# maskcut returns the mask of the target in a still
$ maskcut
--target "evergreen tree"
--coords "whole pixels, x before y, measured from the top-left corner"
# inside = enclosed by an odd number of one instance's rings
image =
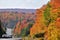
[[[2,35],[5,34],[5,30],[4,32],[2,25],[1,27],[2,24],[0,19],[0,38],[2,38]]]
[[[51,7],[50,4],[47,4],[47,6],[45,10],[44,9],[44,13],[45,23],[47,27],[48,27],[48,26],[51,21],[50,15],[50,11]]]
[[[23,28],[21,32],[20,36],[24,37],[29,35],[30,33],[30,28],[32,27],[33,23],[31,23],[33,22],[29,23],[28,27]]]

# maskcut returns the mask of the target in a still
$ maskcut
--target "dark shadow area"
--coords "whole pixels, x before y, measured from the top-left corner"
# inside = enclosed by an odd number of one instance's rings
[[[33,37],[40,38],[44,38],[44,34],[46,33],[40,33],[38,34],[37,34]]]

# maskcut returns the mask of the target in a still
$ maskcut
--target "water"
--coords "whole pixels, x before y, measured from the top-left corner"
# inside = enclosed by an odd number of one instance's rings
[[[6,33],[8,35],[12,35],[12,29],[11,28],[7,28]]]
[[[12,29],[11,28],[7,28],[6,33],[7,34],[3,34],[2,37],[3,37],[10,38],[8,37],[12,38]]]

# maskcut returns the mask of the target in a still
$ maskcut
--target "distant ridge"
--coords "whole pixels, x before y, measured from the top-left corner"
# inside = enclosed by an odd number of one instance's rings
[[[0,9],[0,12],[10,11],[13,12],[31,12],[33,13],[37,10],[35,9]]]

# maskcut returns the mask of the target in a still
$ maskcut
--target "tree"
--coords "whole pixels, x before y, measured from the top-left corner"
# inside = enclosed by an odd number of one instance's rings
[[[44,9],[44,13],[45,23],[48,28],[49,23],[51,22],[50,13],[50,8],[51,8],[50,4],[47,4],[47,6],[45,10]]]
[[[0,19],[0,39],[4,33],[5,35],[5,30],[4,32],[2,25],[1,27],[2,24]]]
[[[30,28],[31,28],[33,24],[34,23],[30,22],[27,27],[24,27],[21,32],[20,36],[24,37],[29,35],[30,33]]]

